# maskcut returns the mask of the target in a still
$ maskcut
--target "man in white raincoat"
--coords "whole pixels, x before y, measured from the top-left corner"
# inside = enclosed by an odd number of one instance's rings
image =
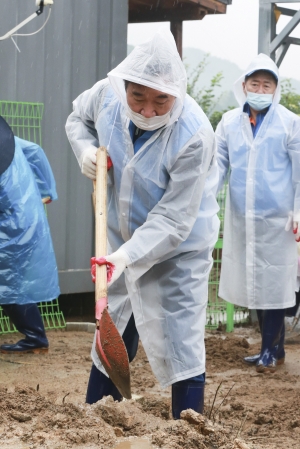
[[[134,49],[130,55],[101,81],[74,101],[74,112],[69,116],[66,126],[67,134],[83,173],[94,180],[97,146],[107,146],[113,166],[108,175],[108,238],[112,254],[105,259],[116,266],[109,287],[109,311],[123,338],[131,361],[136,353],[139,335],[153,371],[162,386],[172,385],[173,416],[178,419],[181,411],[188,408],[202,412],[205,376],[205,359],[204,334],[208,288],[208,278],[212,263],[212,250],[217,239],[219,223],[217,216],[218,206],[215,199],[218,178],[213,131],[207,118],[199,106],[186,93],[186,73],[170,32],[159,32],[150,40]],[[87,402],[92,404],[108,394],[120,400],[119,393],[105,373],[93,347],[92,354],[93,364],[87,392]]]
[[[218,163],[220,171],[219,190],[221,189],[228,173],[229,177],[225,216],[224,241],[219,295],[227,301],[251,309],[256,309],[262,336],[261,353],[244,359],[246,363],[256,365],[257,372],[274,372],[277,364],[284,363],[284,321],[285,309],[295,304],[295,297],[297,270],[297,246],[295,240],[299,238],[300,225],[300,118],[279,104],[280,98],[279,72],[274,62],[266,55],[260,54],[253,61],[245,72],[234,84],[234,93],[241,107],[225,113],[216,131],[218,150]],[[291,228],[293,222],[294,235]]]

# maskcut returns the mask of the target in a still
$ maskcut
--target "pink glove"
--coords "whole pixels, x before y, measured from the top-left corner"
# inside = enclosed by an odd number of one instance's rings
[[[98,259],[94,258],[91,259],[91,263],[92,267],[91,269],[92,279],[95,283],[96,275],[96,264],[101,265],[107,265],[107,282],[108,288],[118,279],[130,262],[130,259],[127,253],[121,248],[110,255],[105,256]]]

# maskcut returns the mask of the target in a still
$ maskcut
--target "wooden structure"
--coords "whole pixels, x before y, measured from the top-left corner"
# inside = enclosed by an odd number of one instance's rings
[[[179,53],[182,57],[182,23],[186,20],[201,20],[208,14],[225,14],[227,9],[227,5],[231,4],[233,0],[129,0],[129,14],[128,23],[159,22],[171,22],[171,30],[175,39]]]

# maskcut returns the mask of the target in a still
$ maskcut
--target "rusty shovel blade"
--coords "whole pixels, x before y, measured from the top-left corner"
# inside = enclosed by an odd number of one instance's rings
[[[107,307],[103,311],[96,333],[96,350],[101,362],[103,365],[109,377],[117,388],[122,396],[127,399],[131,399],[130,374],[128,355],[124,342],[108,312]]]

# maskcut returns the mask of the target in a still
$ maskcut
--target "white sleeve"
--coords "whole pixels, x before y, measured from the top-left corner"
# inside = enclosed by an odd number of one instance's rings
[[[294,202],[294,221],[300,221],[300,119],[296,116],[293,125],[287,144],[287,150],[291,161],[292,167],[292,179],[295,193]]]
[[[226,138],[224,128],[224,116],[221,121],[218,125],[216,130],[217,152],[217,161],[219,169],[219,182],[217,192],[219,192],[222,188],[226,179],[228,172],[230,163],[229,162],[229,155]]]
[[[101,107],[101,94],[107,83],[107,79],[98,82],[90,89],[84,92],[75,99],[73,103],[73,111],[69,116],[66,123],[66,130],[67,136],[80,166],[81,166],[81,157],[84,151],[89,147],[94,147],[98,148],[99,144],[97,132],[95,128],[95,124]]]

